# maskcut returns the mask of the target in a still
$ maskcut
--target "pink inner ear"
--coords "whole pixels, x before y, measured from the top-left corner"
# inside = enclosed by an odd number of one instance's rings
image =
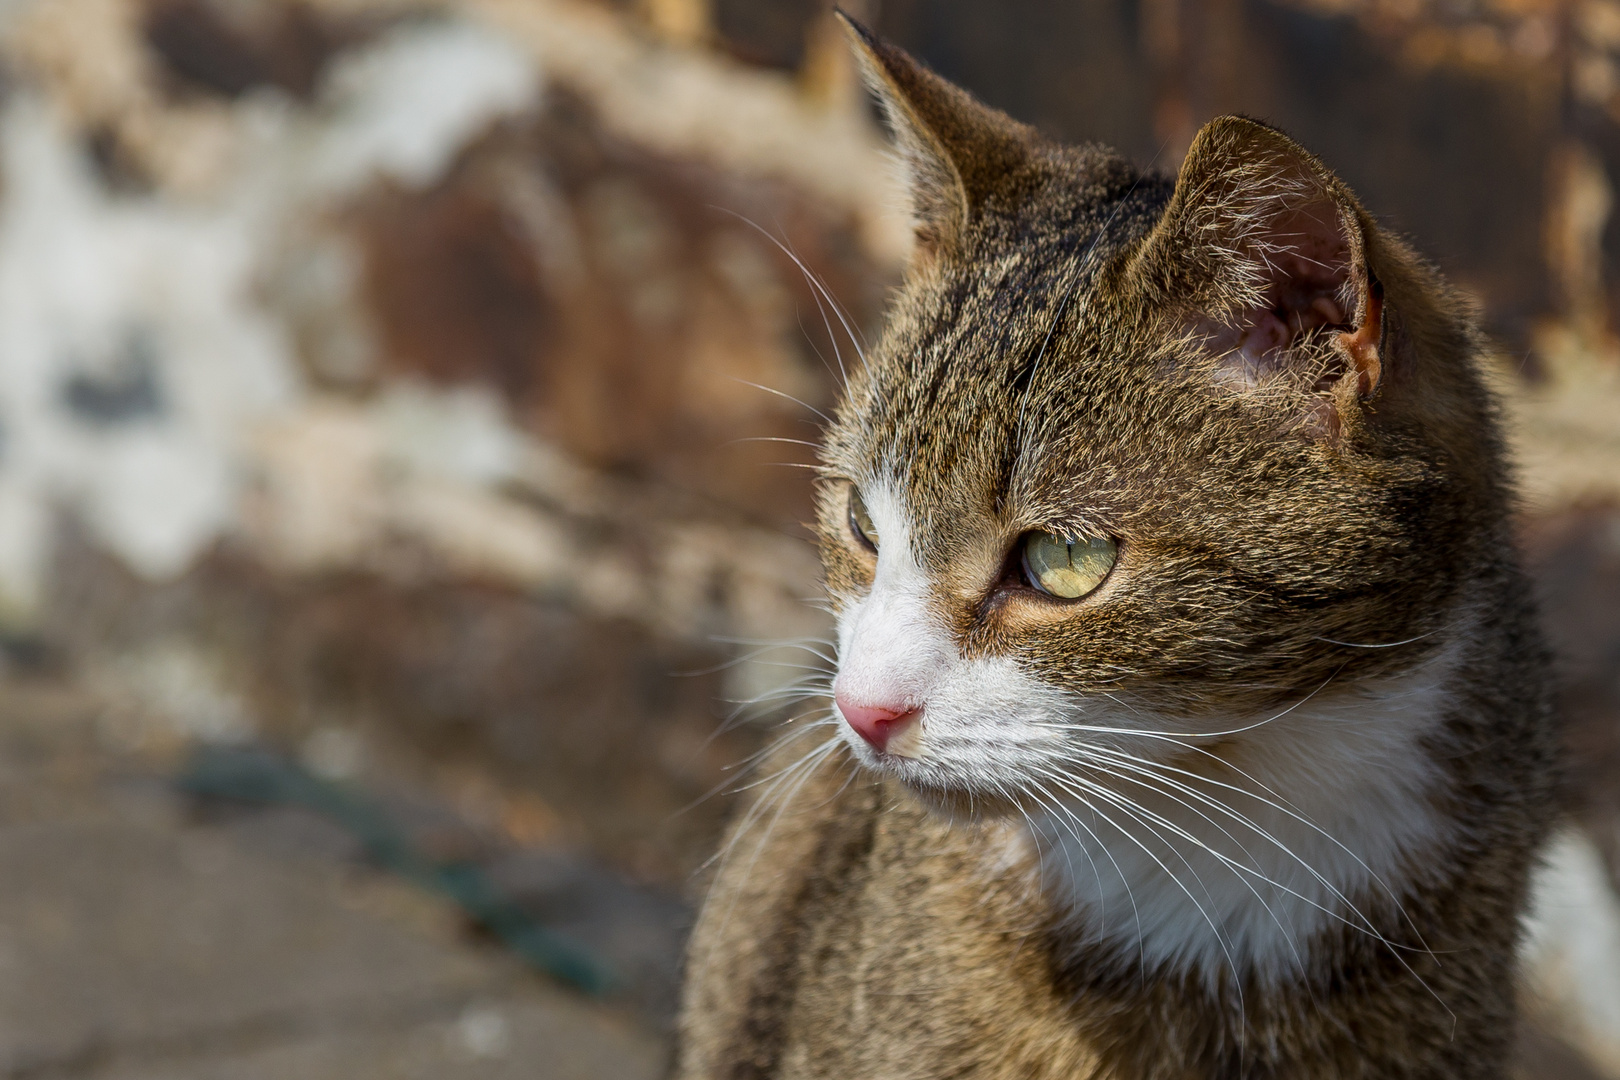
[[[1308,333],[1324,329],[1351,331],[1344,296],[1352,271],[1349,246],[1334,206],[1324,200],[1278,214],[1248,239],[1253,268],[1258,272],[1261,303],[1221,319],[1210,318],[1200,322],[1209,344],[1221,359],[1221,375],[1244,385],[1256,385],[1302,359],[1294,348]]]

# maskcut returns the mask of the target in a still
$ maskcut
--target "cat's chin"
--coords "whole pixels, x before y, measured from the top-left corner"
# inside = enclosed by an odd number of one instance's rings
[[[856,751],[855,756],[864,772],[895,782],[908,791],[931,811],[955,822],[979,822],[1023,817],[1030,809],[1020,804],[1017,798],[983,784],[975,784],[934,763],[882,753]]]
[[[976,824],[1017,818],[1024,812],[1016,802],[1000,795],[989,795],[979,792],[912,783],[902,780],[902,784],[929,810],[953,822]]]

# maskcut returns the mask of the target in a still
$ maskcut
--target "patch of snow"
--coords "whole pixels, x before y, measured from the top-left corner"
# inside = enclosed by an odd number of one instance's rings
[[[536,107],[541,89],[540,71],[532,55],[488,29],[466,22],[426,22],[400,26],[371,47],[341,61],[323,90],[323,103],[332,115],[313,162],[315,178],[329,190],[351,189],[379,174],[411,188],[425,188],[437,180],[466,141],[501,116]]]
[[[255,726],[244,699],[226,684],[215,661],[180,639],[160,639],[94,668],[89,682],[101,691],[111,705],[100,721],[100,734],[111,743],[125,749],[192,739],[229,743],[251,738]]]
[[[1565,1028],[1561,1034],[1611,1076],[1620,1076],[1620,898],[1615,895],[1602,856],[1581,832],[1569,827],[1555,840],[1534,885],[1532,912],[1527,921],[1526,970],[1535,991],[1551,1006]]]
[[[292,236],[321,236],[323,214],[380,177],[414,188],[434,183],[467,143],[501,116],[535,107],[541,91],[540,71],[530,55],[489,30],[462,20],[409,22],[339,60],[315,107],[305,109],[276,92],[255,93],[230,106],[234,170],[205,198],[112,194],[91,166],[80,139],[46,100],[22,88],[0,110],[0,621],[27,621],[39,601],[58,508],[70,509],[90,525],[98,541],[138,573],[157,580],[179,575],[213,540],[239,523],[264,424],[312,405],[298,367],[286,315],[264,304],[263,281]],[[439,405],[426,392],[402,391],[385,398],[377,448],[453,482],[489,483],[511,472],[512,448],[496,406],[473,395],[447,395]],[[342,292],[329,302],[346,310],[357,305],[357,273],[310,281],[309,290]],[[351,366],[366,367],[366,342],[356,341]]]
[[[102,192],[73,140],[39,99],[17,94],[0,117],[0,159],[5,200],[0,205],[0,424],[6,436],[0,457],[0,499],[75,507],[95,528],[99,538],[138,572],[157,578],[175,575],[229,522],[235,510],[230,457],[243,418],[288,403],[297,383],[280,330],[250,299],[255,246],[229,216],[153,200],[114,199]],[[0,521],[0,607],[26,611],[38,596],[38,571],[50,538],[47,513],[38,506]]]
[[[380,397],[376,412],[383,431],[387,455],[416,471],[485,487],[513,477],[523,448],[524,437],[507,422],[502,405],[494,393],[483,387],[468,386],[439,390],[407,382],[393,384]]]

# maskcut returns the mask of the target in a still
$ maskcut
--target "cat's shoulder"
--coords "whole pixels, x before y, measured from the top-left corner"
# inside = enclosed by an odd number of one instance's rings
[[[692,941],[677,1077],[708,1077],[724,1064],[755,1061],[760,1076],[963,1075],[998,1077],[1091,1076],[1097,1061],[1072,1019],[1072,1003],[1052,979],[1048,932],[1052,915],[1039,890],[1039,857],[1026,831],[1007,822],[954,821],[932,811],[903,787],[854,771],[841,747],[812,760],[789,744],[766,756],[738,812]],[[930,987],[926,1002],[917,1001],[918,987]],[[890,999],[904,1008],[874,1007]]]

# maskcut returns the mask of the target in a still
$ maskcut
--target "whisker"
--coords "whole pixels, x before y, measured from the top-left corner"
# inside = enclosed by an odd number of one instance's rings
[[[731,851],[746,832],[754,826],[762,815],[752,812],[762,807],[768,808],[773,801],[778,805],[754,848],[754,852],[738,880],[747,882],[784,812],[827,757],[843,744],[836,735],[806,754],[787,773],[790,780],[786,788],[774,787],[768,790],[735,833],[732,842],[727,844],[725,862],[729,862]],[[721,918],[722,927],[728,924],[741,890],[736,890]]]
[[[1347,854],[1384,891],[1418,939],[1419,947],[1414,950],[1390,941],[1363,911],[1316,868],[1263,828],[1225,803],[1211,799],[1185,785],[1179,785],[1182,789],[1245,825],[1289,855],[1365,925],[1360,925],[1279,882],[1259,874],[1269,884],[1317,909],[1347,927],[1367,935],[1384,946],[1436,1001],[1452,1015],[1449,1007],[1405,959],[1403,952],[1419,950],[1438,962],[1396,892],[1350,848],[1293,808],[1239,787],[1160,763],[1134,757],[1110,747],[1090,746],[1085,752],[1106,754],[1133,761],[1154,769],[1171,771],[1255,799],[1306,826]],[[1257,869],[1245,867],[1194,837],[1188,837],[1235,871],[1258,874]],[[1186,744],[1177,744],[1228,767],[1269,792],[1265,785],[1218,756]],[[1155,778],[1167,783],[1173,782],[1163,776]]]
[[[1073,825],[1077,825],[1086,832],[1109,859],[1125,888],[1132,907],[1137,933],[1139,958],[1139,975],[1146,979],[1145,937],[1139,908],[1129,879],[1110,850],[1089,826],[1072,814],[1056,813],[1062,810],[1061,802],[1056,799],[1051,807],[1037,794],[1032,796],[1045,811],[1059,818],[1063,825],[1087,855],[1100,887],[1101,875],[1085,844],[1074,831]],[[1099,920],[1106,926],[1105,907],[1099,910]]]
[[[752,755],[740,764],[751,767],[768,755],[776,752],[803,737],[805,733],[815,730],[816,725],[808,725],[793,732],[791,736],[779,739]],[[727,778],[668,816],[671,820],[681,816],[726,790],[731,781]],[[700,873],[718,861],[722,861],[731,848],[735,846],[737,836],[748,827],[746,820],[734,830],[732,840],[699,866],[695,873]],[[747,788],[737,788],[727,793],[735,794]],[[783,775],[779,772],[773,778]]]
[[[728,793],[737,794],[761,787],[766,788],[743,816],[728,843],[701,865],[706,868],[717,860],[724,860],[748,831],[755,820],[771,802],[774,792],[808,762],[825,752],[838,741],[835,736],[818,744],[791,764],[783,767],[767,776],[731,789]],[[780,739],[754,756],[754,761],[785,748],[816,729],[813,724],[797,730],[788,736]]]
[[[800,406],[813,413],[829,425],[833,423],[832,419],[823,411],[795,396],[762,384],[739,378],[732,378],[736,382],[775,395]]]
[[[1158,856],[1131,831],[1122,827],[1093,803],[1082,795],[1071,792],[1089,811],[1097,816],[1134,844],[1165,873],[1168,878],[1177,885],[1193,904],[1215,935],[1230,968],[1235,974],[1238,970],[1227,944],[1226,936],[1205,907],[1175,873],[1168,868]],[[1159,840],[1164,841],[1150,826],[1146,826]],[[1188,863],[1188,868],[1197,880],[1197,873]],[[1208,890],[1199,878],[1200,887],[1208,894]],[[1237,989],[1241,1002],[1242,986],[1238,985]],[[1106,845],[1102,845],[1106,851]]]
[[[800,648],[808,644],[832,648],[836,645],[835,641],[829,638],[811,635],[807,635],[795,638],[747,638],[716,634],[710,636],[708,640],[718,643],[736,645],[762,647]]]
[[[1180,878],[1134,834],[1114,822],[1083,795],[1064,785],[1068,791],[1093,813],[1098,815],[1139,848],[1175,883],[1194,905],[1209,926],[1226,960],[1232,988],[1237,998],[1239,1016],[1245,1015],[1243,979],[1231,949],[1230,935],[1224,932],[1224,918],[1219,926]],[[1095,793],[1135,820],[1181,860],[1214,908],[1215,904],[1207,885],[1183,852],[1164,838],[1152,825],[1143,820],[1143,815],[1150,813],[1129,800],[1096,785],[1090,785]],[[1247,1024],[1239,1027],[1240,1046],[1246,1035]]]
[[[1354,851],[1300,812],[1278,793],[1250,774],[1218,755],[1167,736],[1165,740],[1233,771],[1272,797],[1268,798],[1248,789],[1147,759],[1135,758],[1141,764],[1188,777],[1255,800],[1285,815],[1310,829],[1350,857],[1389,897],[1418,939],[1422,950],[1433,956],[1415,923],[1393,888]],[[1088,750],[1130,757],[1115,748],[1092,745]],[[1232,809],[1221,804],[1227,811]],[[1316,873],[1307,865],[1306,869]]]
[[[1266,718],[1241,727],[1215,732],[1163,732],[1108,726],[1075,724],[1067,721],[1055,724],[1044,721],[1036,721],[1037,726],[1049,727],[1061,730],[1105,734],[1167,739],[1174,741],[1186,738],[1223,738],[1252,731],[1281,719],[1308,702],[1329,685],[1343,668],[1343,665],[1314,690],[1282,711]]]
[[[827,325],[828,336],[833,345],[838,364],[837,371],[829,363],[805,326],[800,312],[796,303],[794,314],[801,335],[809,345],[824,368],[829,374],[837,379],[842,389],[847,393],[849,387],[847,375],[830,325]],[[812,290],[812,298],[816,303],[820,313],[820,302]],[[822,314],[823,323],[828,324],[824,312]]]
[[[1254,863],[1254,867],[1244,867],[1229,859],[1205,842],[1156,814],[1151,815],[1179,835],[1195,844],[1224,863],[1231,864],[1232,869],[1252,873],[1263,882],[1310,903],[1311,901],[1273,880],[1259,869],[1259,863],[1244,845],[1219,823],[1190,804],[1172,794],[1162,792],[1143,781],[1118,775],[1110,770],[1107,775],[1143,786],[1148,790],[1167,795],[1174,802],[1192,811],[1231,840]],[[1282,933],[1301,971],[1305,967],[1294,936],[1256,886],[1240,874],[1237,878],[1254,896]],[[1145,813],[1153,813],[1138,804],[1134,804]],[[1270,839],[1269,835],[1257,828],[1255,830]]]
[[[813,294],[820,294],[837,317],[864,366],[866,359],[857,334],[850,324],[840,306],[820,280],[793,251],[757,223],[743,215],[724,207],[712,206],[717,210],[735,217],[754,229],[772,243],[798,267],[812,286]]]
[[[842,386],[847,392],[849,385],[848,377],[836,335],[832,328],[819,294],[822,290],[819,282],[800,263],[800,267],[805,273],[807,279],[812,286],[812,298],[823,321],[829,340],[832,344]],[[789,257],[798,263],[797,257],[790,253]]]
[[[1345,647],[1363,649],[1381,649],[1398,647],[1414,643],[1434,636],[1450,628],[1440,627],[1434,630],[1399,641],[1379,643],[1356,643],[1343,641],[1322,637],[1313,638],[1314,640]]]
[[[1157,792],[1197,814],[1238,846],[1254,865],[1242,869],[1256,874],[1269,884],[1301,900],[1334,918],[1365,933],[1369,933],[1385,944],[1389,944],[1364,913],[1323,874],[1266,829],[1228,805],[1191,787],[1155,772],[1150,761],[1138,766],[1131,761],[1113,761],[1114,765],[1165,785],[1169,790],[1154,787],[1146,780],[1123,775],[1110,769],[1103,770],[1110,776]],[[1184,800],[1177,797],[1175,792],[1181,792],[1224,814],[1289,856],[1366,924],[1365,928],[1356,926],[1328,908],[1263,874],[1253,853],[1223,826]],[[1210,853],[1220,858],[1224,857],[1210,848]],[[1112,751],[1096,748],[1112,757]],[[1186,774],[1196,779],[1197,774]]]
[[[802,701],[831,698],[830,687],[809,686],[802,689],[784,688],[781,693],[767,692],[747,701],[739,703],[725,716],[715,732],[710,737],[709,742],[716,738],[745,724]],[[783,721],[783,726],[792,725],[808,716],[815,715],[813,710],[796,717],[791,717]],[[821,711],[831,719],[832,715],[829,708]]]
[[[712,674],[751,662],[772,663],[778,662],[757,661],[759,657],[785,649],[797,649],[808,652],[828,664],[836,663],[834,659],[807,645],[796,642],[762,643],[731,641],[716,637],[709,639],[718,644],[732,644],[757,645],[752,651],[726,660],[710,667],[685,671],[671,672],[672,676],[681,677],[692,677]]]
[[[784,437],[762,436],[754,436],[750,437],[741,437],[729,440],[722,445],[729,446],[747,443],[779,443],[797,445],[820,450],[821,443],[813,441]]]

